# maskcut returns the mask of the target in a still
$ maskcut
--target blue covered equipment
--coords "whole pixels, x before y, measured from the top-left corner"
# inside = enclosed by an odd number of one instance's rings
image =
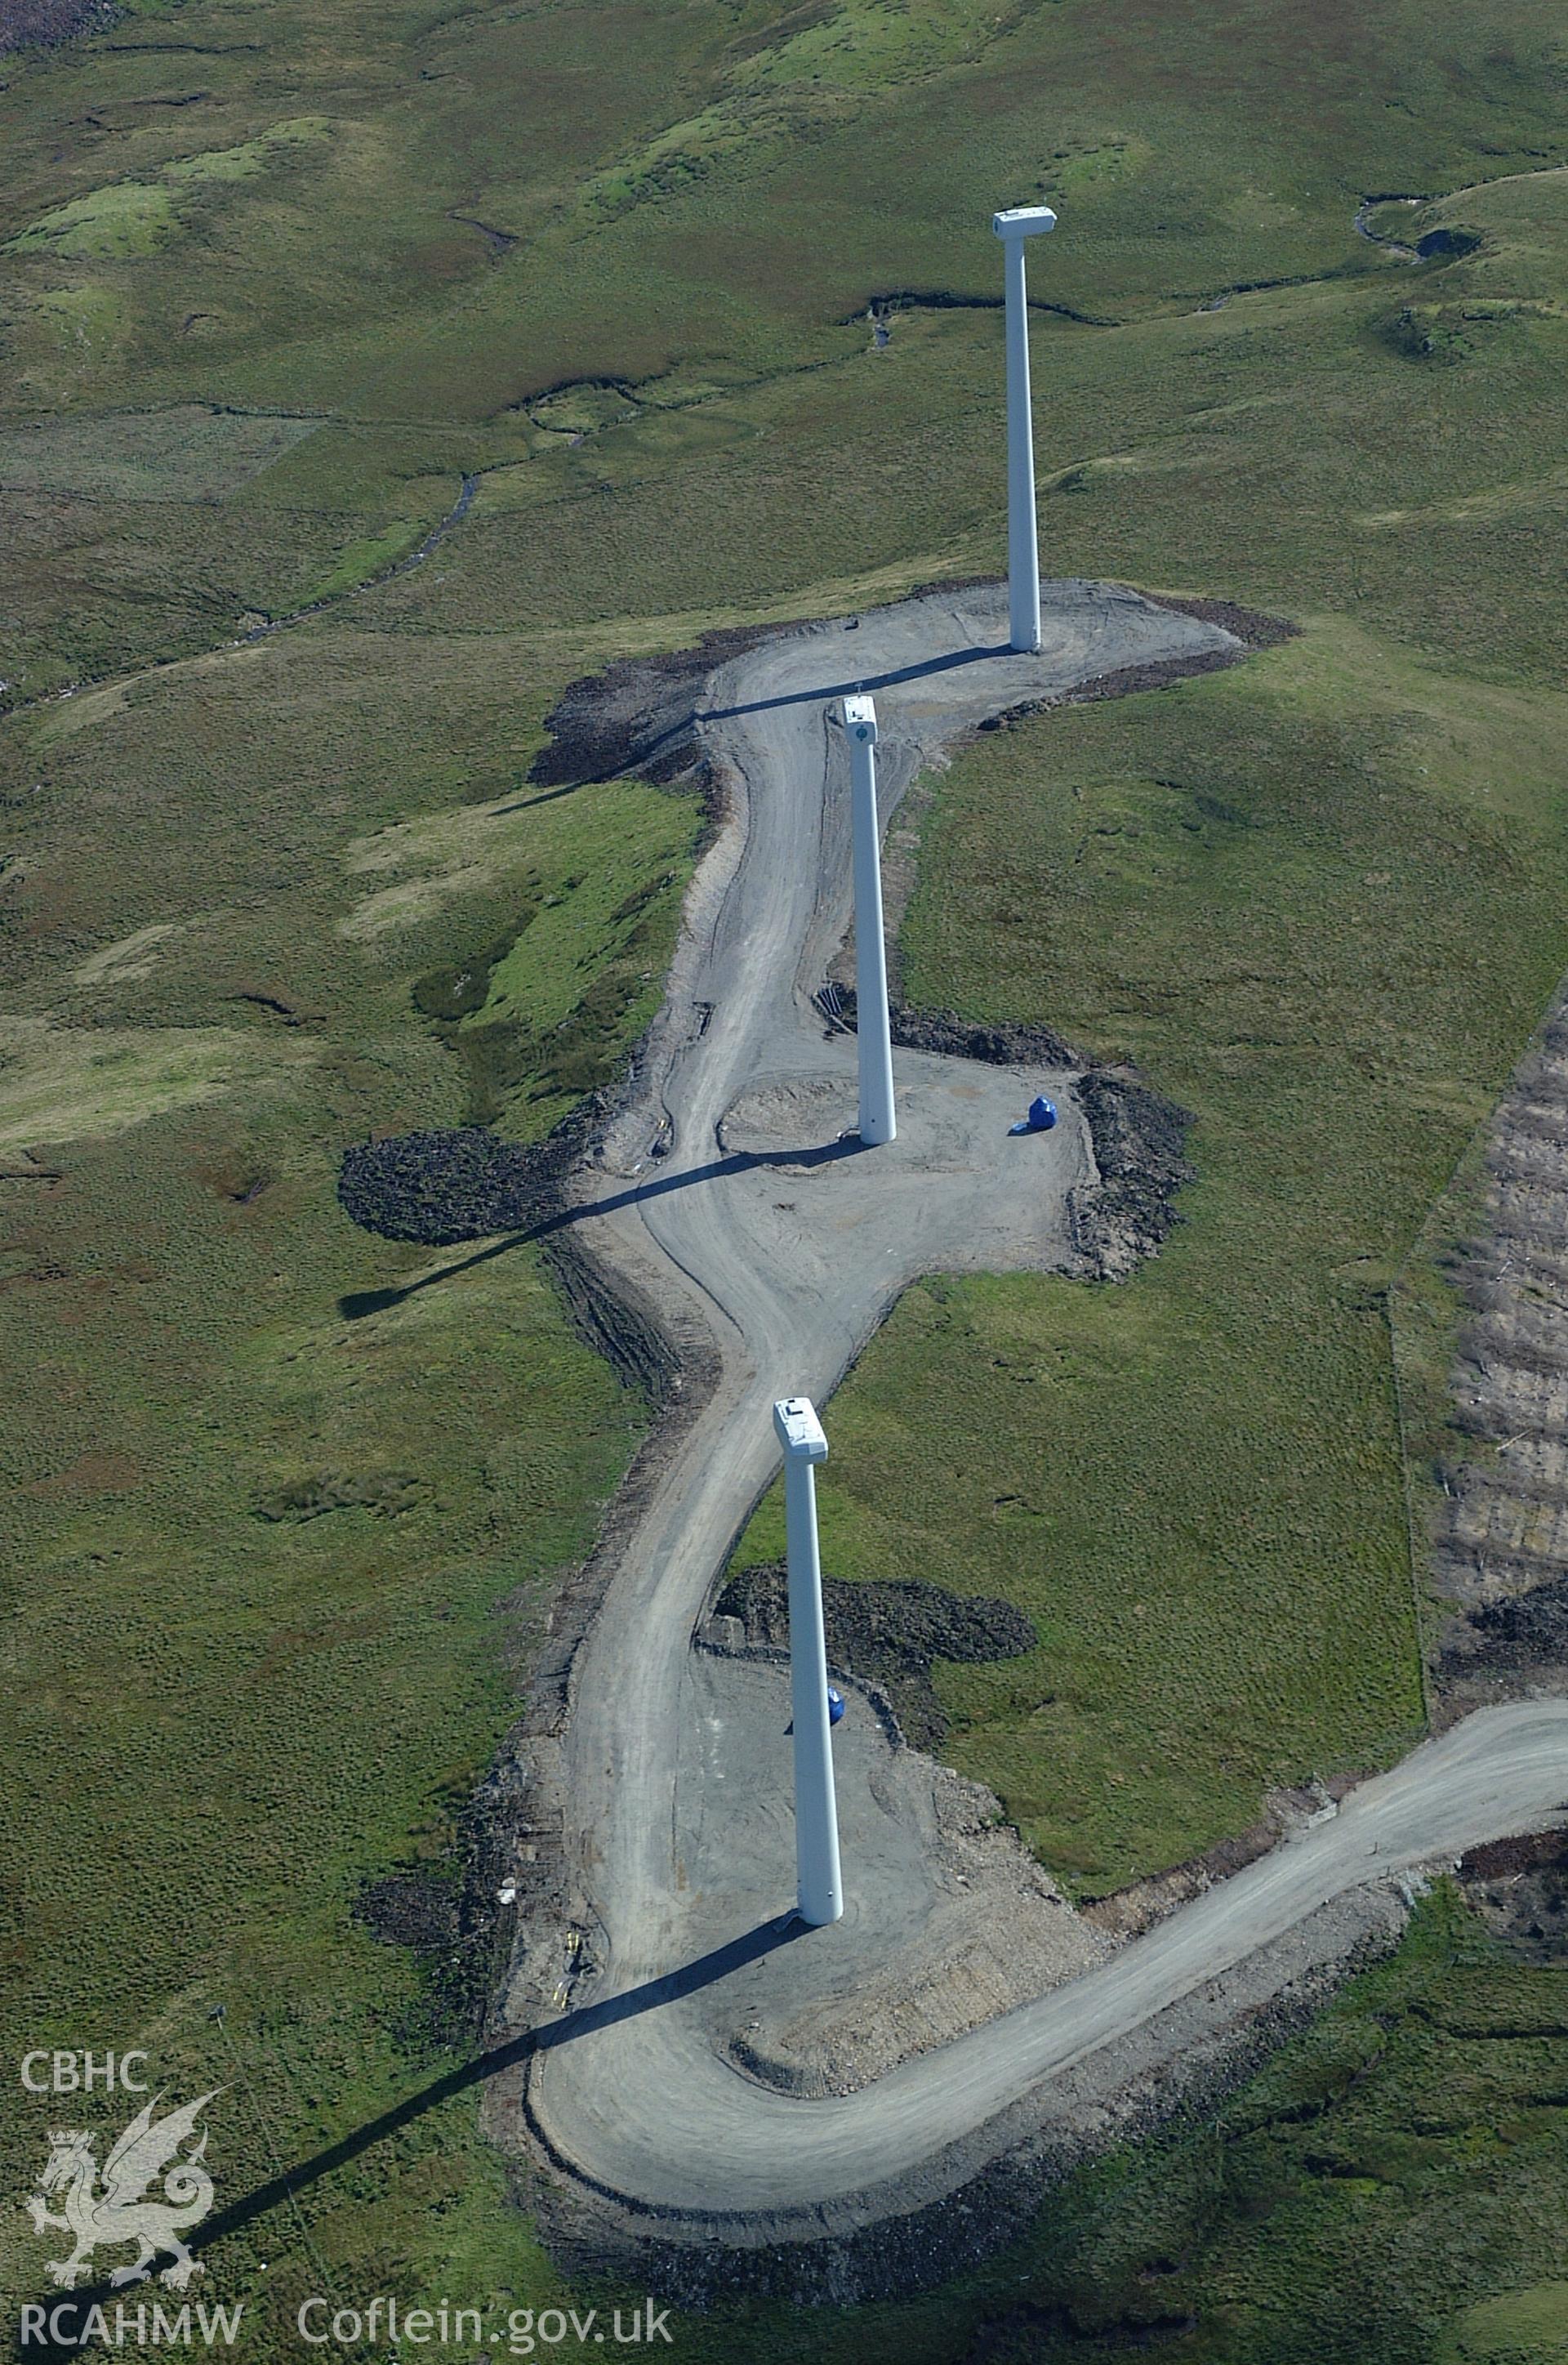
[[[1017,1136],[1050,1130],[1058,1123],[1058,1113],[1055,1104],[1044,1094],[1036,1096],[1030,1104],[1026,1117],[1014,1124],[1009,1129],[1011,1135]]]
[[[836,1687],[830,1685],[827,1689],[827,1695],[830,1726],[836,1725],[844,1717],[846,1705],[842,1695]]]

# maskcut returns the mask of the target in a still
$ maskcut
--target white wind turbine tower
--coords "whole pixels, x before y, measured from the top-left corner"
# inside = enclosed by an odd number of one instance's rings
[[[869,695],[856,695],[844,700],[843,721],[850,749],[857,972],[857,1019],[858,1059],[858,1130],[862,1143],[872,1147],[892,1141],[896,1133],[880,866],[875,752],[879,734],[874,701]]]
[[[1002,210],[993,216],[992,228],[1004,248],[1007,390],[1010,640],[1014,651],[1036,652],[1041,644],[1039,571],[1033,451],[1025,242],[1029,237],[1054,230],[1057,219],[1049,206],[1032,206]]]
[[[827,1457],[826,1441],[812,1403],[802,1395],[775,1402],[773,1424],[784,1451],[799,1913],[807,1923],[823,1926],[841,1918],[843,1908],[813,1466]]]

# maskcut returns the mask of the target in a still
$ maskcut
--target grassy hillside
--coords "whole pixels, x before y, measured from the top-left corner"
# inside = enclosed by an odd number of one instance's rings
[[[1212,459],[1226,476],[1258,470],[1274,498],[1333,518],[1338,488],[1305,459],[1359,470],[1355,509],[1451,499],[1497,482],[1486,473],[1496,405],[1442,365],[1461,347],[1533,381],[1509,406],[1518,422],[1551,408],[1556,317],[1535,249],[1545,195],[1507,177],[1537,174],[1562,149],[1556,16],[1540,0],[1471,9],[1431,28],[1413,5],[1355,20],[1343,12],[1280,13],[1277,0],[1225,17],[1119,2],[1008,11],[854,3],[779,17],[754,1],[442,15],[420,6],[347,6],[325,19],[292,0],[202,0],[159,23],[138,17],[104,39],[14,67],[4,95],[9,163],[0,219],[0,300],[7,360],[0,417],[17,422],[0,482],[28,555],[12,597],[23,693],[157,649],[194,646],[247,610],[277,612],[406,518],[430,522],[464,469],[487,472],[469,561],[448,574],[445,607],[472,629],[537,600],[551,617],[799,595],[826,576],[894,565],[976,537],[995,552],[994,417],[980,391],[992,381],[998,323],[990,212],[998,196],[1049,195],[1065,232],[1037,261],[1047,454],[1073,465],[1114,454],[1111,483],[1072,487],[1092,565],[1130,565],[1136,549],[1194,526],[1189,493]],[[1522,229],[1530,265],[1501,283],[1479,257],[1421,281],[1356,233],[1352,217],[1366,190],[1471,191],[1461,211]],[[101,438],[73,469],[70,422],[43,428],[54,464],[49,497],[32,449],[41,414],[109,412],[119,481],[107,482]],[[1105,532],[1128,480],[1122,470],[1151,434],[1165,447],[1141,499],[1168,510],[1159,535]],[[900,318],[886,352],[872,353],[865,314],[873,297],[914,294],[959,308]],[[1390,471],[1381,402],[1425,408],[1428,432]],[[1337,536],[1303,521],[1336,602],[1348,594]],[[1444,317],[1432,356],[1423,301],[1481,298],[1502,310]],[[1385,527],[1367,552],[1373,596],[1402,533]],[[169,414],[207,406],[200,437],[168,433]],[[92,598],[59,600],[62,575],[90,577]],[[1304,443],[1291,414],[1309,394],[1317,418]]]
[[[1123,1293],[1016,1282],[916,1291],[835,1407],[830,1535],[841,1565],[1017,1590],[1042,1623],[1038,1660],[944,1677],[958,1749],[1085,1887],[1203,1844],[1283,1772],[1389,1753],[1418,1715],[1382,1289],[1566,958],[1559,921],[1565,134],[1561,17],[1538,0],[1484,0],[1462,15],[1072,0],[1040,8],[650,0],[446,12],[409,0],[142,0],[92,40],[0,62],[0,1292],[6,1316],[0,1511],[10,1585],[6,2043],[148,2043],[172,2089],[226,2084],[213,2158],[232,2197],[351,2133],[452,2063],[427,2034],[413,1969],[349,1918],[362,1882],[443,1850],[454,1808],[492,1748],[553,1574],[581,1550],[644,1417],[576,1344],[526,1250],[357,1320],[342,1308],[427,1263],[352,1229],[331,1191],[346,1141],[477,1114],[530,1136],[617,1058],[648,1013],[698,825],[691,805],[631,783],[531,806],[524,778],[553,697],[584,667],[742,617],[830,611],[1002,557],[997,203],[1048,195],[1063,228],[1032,264],[1047,566],[1249,600],[1306,622],[1305,637],[1236,676],[993,739],[946,779],[906,948],[918,990],[1127,1048],[1198,1117],[1185,1231]],[[304,2289],[548,2303],[560,2291],[459,2092],[225,2238],[213,2279],[252,2306],[256,2355],[296,2354],[288,2311]],[[1017,2294],[1121,2308],[1115,2172],[1047,2218],[1043,2249],[913,2311],[680,2326],[688,2354],[962,2358]],[[1223,2187],[1204,2239],[1297,2295],[1243,2354],[1294,2356],[1340,2303],[1341,2185],[1308,2172],[1279,2247]],[[896,1532],[884,1509],[904,1470],[892,1393],[926,1386],[938,1351],[961,1377],[970,1519],[956,1533],[914,1495]],[[1374,2353],[1415,2356],[1439,2319],[1563,2277],[1562,2258],[1503,2241],[1444,2258]],[[1367,2278],[1427,2221],[1392,2177],[1354,2225]],[[1357,232],[1361,199],[1395,190],[1431,200],[1371,218],[1401,242],[1446,228],[1479,242],[1417,266]],[[19,2214],[3,2235],[4,2282],[30,2295],[42,2255]],[[1227,2285],[1200,2259],[1188,2302],[1226,2352]],[[1499,2219],[1536,2205],[1518,2146],[1495,2158]],[[8,2190],[30,2189],[39,2118],[7,2117]],[[1455,1994],[1441,1948],[1408,1975]]]
[[[28,749],[6,815],[20,855],[7,902],[7,1010],[0,1032],[0,1296],[6,1344],[0,1527],[6,1579],[5,2030],[14,2046],[144,2043],[167,2085],[226,2089],[213,2140],[229,2201],[382,2109],[441,2059],[416,1964],[352,1918],[364,1883],[401,1866],[449,1862],[454,1821],[504,1725],[553,1582],[579,1556],[645,1422],[645,1409],[572,1334],[531,1249],[354,1318],[354,1302],[443,1262],[357,1232],[336,1205],[337,1155],[369,1132],[458,1120],[472,1093],[466,1061],[416,993],[499,936],[509,999],[490,1029],[513,1053],[495,1115],[528,1138],[567,1104],[552,1061],[616,1062],[644,1017],[700,820],[693,801],[628,782],[535,804],[523,783],[541,712],[588,653],[510,642],[502,666],[435,644],[394,666],[325,633],[246,650],[17,718]],[[278,2309],[323,2256],[420,2281],[448,2276],[467,2212],[493,2225],[501,2187],[459,2105],[310,2200],[311,2229],[234,2237],[222,2275]],[[14,2189],[31,2190],[42,2121],[8,2112],[3,2150]],[[6,2287],[30,2294],[41,2255],[18,2212],[3,2236]],[[550,935],[547,1001],[528,962],[540,932]]]

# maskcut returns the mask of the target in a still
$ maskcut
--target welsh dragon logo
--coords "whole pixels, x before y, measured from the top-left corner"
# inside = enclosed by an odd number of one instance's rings
[[[206,2270],[180,2237],[207,2214],[214,2198],[213,2181],[203,2165],[207,2133],[182,2156],[181,2148],[195,2133],[199,2116],[219,2090],[214,2090],[155,2121],[159,2095],[150,2100],[110,2148],[100,2180],[92,2133],[71,2129],[50,2131],[50,2153],[36,2193],[26,2203],[37,2233],[58,2227],[74,2238],[70,2256],[48,2262],[47,2271],[57,2284],[71,2290],[84,2272],[95,2248],[136,2244],[138,2257],[112,2272],[109,2282],[117,2289],[149,2278],[155,2257],[167,2252],[173,2262],[160,2272],[160,2281],[180,2290]],[[162,2197],[147,2197],[158,2177],[162,2176]],[[50,2210],[48,2196],[63,2195],[61,2210]]]

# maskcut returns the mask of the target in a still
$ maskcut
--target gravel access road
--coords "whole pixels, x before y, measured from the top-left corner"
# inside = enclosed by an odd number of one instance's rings
[[[771,640],[730,662],[711,679],[701,729],[729,790],[727,816],[694,881],[667,995],[635,1098],[582,1188],[584,1241],[602,1267],[656,1302],[674,1328],[699,1327],[717,1349],[719,1381],[617,1542],[608,1586],[575,1663],[566,1749],[569,1861],[601,1967],[570,2014],[543,2027],[528,2075],[527,2114],[557,2163],[603,2195],[706,2226],[821,2232],[910,2177],[928,2194],[1008,2142],[1028,2090],[1367,1878],[1551,1820],[1568,1793],[1568,1701],[1527,1704],[1481,1714],[1356,1793],[1338,1815],[1217,1888],[1090,1973],[848,2095],[806,2100],[748,2079],[726,2057],[735,2016],[765,1965],[775,2006],[857,1968],[857,1950],[913,1922],[907,1844],[846,1860],[845,1922],[778,1944],[756,1901],[792,1902],[792,1836],[780,1817],[776,1866],[757,1863],[755,1825],[744,1825],[729,1864],[712,1797],[692,1797],[701,1756],[682,1743],[698,1705],[691,1640],[733,1539],[778,1465],[770,1402],[799,1390],[823,1402],[907,1283],[932,1270],[1073,1269],[1067,1194],[1095,1180],[1088,1133],[1064,1089],[1058,1132],[1025,1141],[1006,1136],[1032,1091],[1067,1079],[895,1052],[899,1139],[874,1151],[839,1138],[854,1115],[854,1041],[827,1037],[810,1003],[849,920],[847,766],[835,701],[860,688],[877,697],[883,819],[916,772],[988,715],[1130,667],[1189,662],[1238,646],[1225,631],[1112,586],[1070,581],[1046,587],[1044,649],[1035,657],[1005,650],[1005,596],[991,589],[937,596]]]

